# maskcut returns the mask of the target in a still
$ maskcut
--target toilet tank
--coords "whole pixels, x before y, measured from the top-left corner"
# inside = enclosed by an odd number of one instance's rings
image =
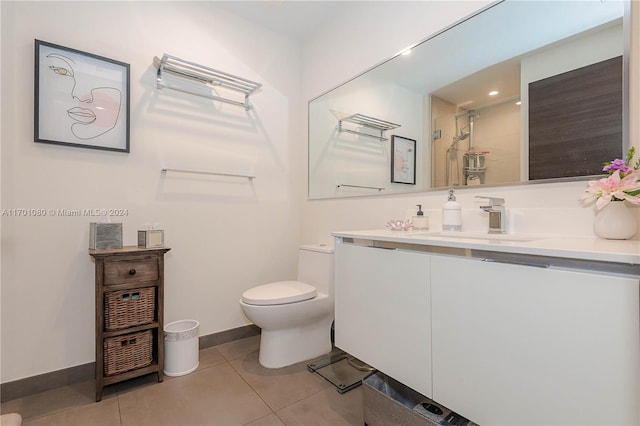
[[[333,288],[334,284],[334,261],[333,257],[334,249],[332,246],[317,244],[319,245],[307,245],[301,246],[299,250],[298,269],[298,280],[314,286],[318,291],[332,296],[334,292]]]

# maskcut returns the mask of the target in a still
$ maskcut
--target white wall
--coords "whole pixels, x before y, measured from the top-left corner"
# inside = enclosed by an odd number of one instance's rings
[[[334,22],[332,26],[303,45],[302,82],[303,98],[307,101],[402,50],[403,48],[416,42],[481,8],[489,2],[478,1],[453,1],[449,2],[414,2],[398,7],[386,2],[364,4],[358,10],[354,10]],[[482,189],[470,188],[458,192],[458,201],[462,204],[464,218],[469,229],[486,226],[479,214],[479,204],[472,198],[477,195],[504,197],[508,209],[514,209],[516,214],[525,211],[533,218],[530,225],[517,220],[518,225],[529,225],[526,231],[592,236],[593,209],[582,207],[578,200],[586,186],[585,182],[523,185]],[[321,200],[304,200],[301,205],[302,217],[301,237],[303,242],[323,240],[331,241],[330,232],[340,230],[384,229],[386,221],[393,218],[405,218],[417,203],[421,204],[431,218],[431,227],[440,226],[440,210],[447,197],[445,190],[400,195]],[[632,32],[634,36],[631,92],[633,97],[630,117],[638,117],[639,80],[640,32]],[[402,32],[393,25],[379,25],[379,16],[393,16],[394,22],[402,22]],[[632,121],[631,142],[638,147],[638,127]],[[636,9],[634,28],[638,27],[638,13]],[[472,42],[468,48],[476,49]]]
[[[2,244],[0,244],[0,330],[1,332],[2,319],[1,321],[2,291],[1,286],[2,278]],[[0,205],[1,203],[2,171],[2,153],[0,148]],[[0,102],[0,144],[1,142],[1,138],[2,118],[2,102]],[[1,335],[0,337],[0,373],[1,375],[2,357],[2,346]],[[2,81],[2,55],[0,54],[0,81]],[[3,39],[1,30],[0,33],[0,52],[1,52],[2,39]],[[0,24],[2,21],[2,7],[0,7]],[[2,222],[0,219],[0,238],[2,234]],[[0,93],[1,96],[1,90]],[[1,376],[0,379],[1,382]]]
[[[2,208],[82,209],[103,207],[128,209],[128,215],[119,219],[124,223],[124,245],[136,245],[136,231],[149,222],[160,222],[170,251],[166,256],[165,322],[190,318],[200,320],[202,336],[248,324],[237,302],[245,289],[265,281],[295,278],[299,220],[295,199],[302,189],[301,123],[306,119],[299,108],[299,45],[238,18],[208,2],[1,2],[2,31]],[[90,217],[47,217],[2,217],[2,383],[94,361],[94,267],[87,252]],[[131,154],[33,143],[33,98],[34,38],[119,60],[131,64]],[[246,114],[242,108],[155,88],[152,58],[167,53],[265,84],[251,99],[256,110]],[[202,176],[160,175],[163,167],[218,171],[252,171],[257,177],[253,182]]]

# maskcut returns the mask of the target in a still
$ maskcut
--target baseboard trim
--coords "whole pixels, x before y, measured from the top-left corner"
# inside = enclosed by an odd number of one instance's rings
[[[199,337],[199,348],[202,349],[238,340],[249,337],[255,336],[260,334],[260,328],[252,324],[250,325],[244,326],[228,330]]]
[[[95,378],[94,377],[95,371],[95,362],[88,363],[26,378],[0,384],[0,401],[3,403],[7,401],[65,386]]]
[[[0,384],[0,402],[4,402],[38,393],[84,381],[94,379],[95,371],[95,362],[84,364],[9,382]],[[203,349],[221,344],[254,336],[260,334],[260,328],[253,324],[203,336],[199,336],[199,348]]]

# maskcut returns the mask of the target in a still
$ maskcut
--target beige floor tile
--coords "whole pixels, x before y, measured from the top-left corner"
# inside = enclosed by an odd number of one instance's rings
[[[40,417],[72,408],[87,405],[91,405],[95,404],[95,382],[91,380],[51,390],[8,401],[2,404],[1,410],[3,413],[14,412],[18,413],[26,420]],[[111,398],[115,398],[115,391],[106,388],[103,394],[103,401],[107,400]]]
[[[121,394],[130,391],[143,388],[148,386],[152,386],[159,383],[157,379],[157,373],[152,373],[146,375],[131,379],[108,386],[105,390],[108,389],[111,391],[117,392],[117,394]],[[164,375],[164,380],[172,379],[169,377]]]
[[[276,413],[285,425],[307,425],[322,426],[357,425],[359,426],[364,424],[362,406],[363,401],[361,386],[343,394],[338,393],[333,387],[321,392],[317,393],[294,404],[277,411]]]
[[[254,336],[215,346],[225,358],[227,360],[233,360],[244,356],[253,352],[259,351],[260,343],[260,335]]]
[[[120,426],[120,414],[117,398],[104,399],[98,403],[93,402],[86,405],[69,409],[46,416],[28,420],[23,423],[24,426]]]
[[[278,369],[268,369],[260,365],[258,361],[258,352],[253,352],[243,357],[230,361],[231,365],[274,411],[292,404],[331,386],[331,384],[318,375],[308,371],[304,362]]]
[[[217,347],[210,347],[199,351],[199,364],[198,369],[206,368],[226,362],[226,359],[218,349]]]
[[[285,425],[278,417],[278,416],[272,413],[268,415],[250,423],[244,426],[285,426]]]
[[[122,422],[123,426],[133,425],[137,426],[150,425],[156,426],[167,425],[175,426],[200,425],[242,425],[263,417],[271,412],[269,408],[228,364],[224,363],[197,371],[188,375],[172,378],[161,383],[127,391],[118,394]]]
[[[165,378],[164,383],[158,383],[156,374],[151,374],[109,386],[104,391],[103,401],[95,403],[95,385],[93,380],[2,403],[2,412],[17,412],[24,416],[24,426],[67,426],[174,425],[238,426],[329,425],[362,424],[362,408],[361,391],[357,389],[340,396],[325,379],[306,370],[306,362],[281,369],[266,369],[258,364],[259,335],[200,351],[200,368],[189,375]],[[279,409],[277,416],[272,410]]]

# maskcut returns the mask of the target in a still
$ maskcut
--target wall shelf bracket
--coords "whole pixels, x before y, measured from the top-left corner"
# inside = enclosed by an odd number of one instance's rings
[[[178,58],[164,53],[163,58],[154,57],[153,62],[154,66],[157,70],[157,89],[167,88],[243,107],[247,110],[253,109],[248,98],[263,85],[262,84]]]

